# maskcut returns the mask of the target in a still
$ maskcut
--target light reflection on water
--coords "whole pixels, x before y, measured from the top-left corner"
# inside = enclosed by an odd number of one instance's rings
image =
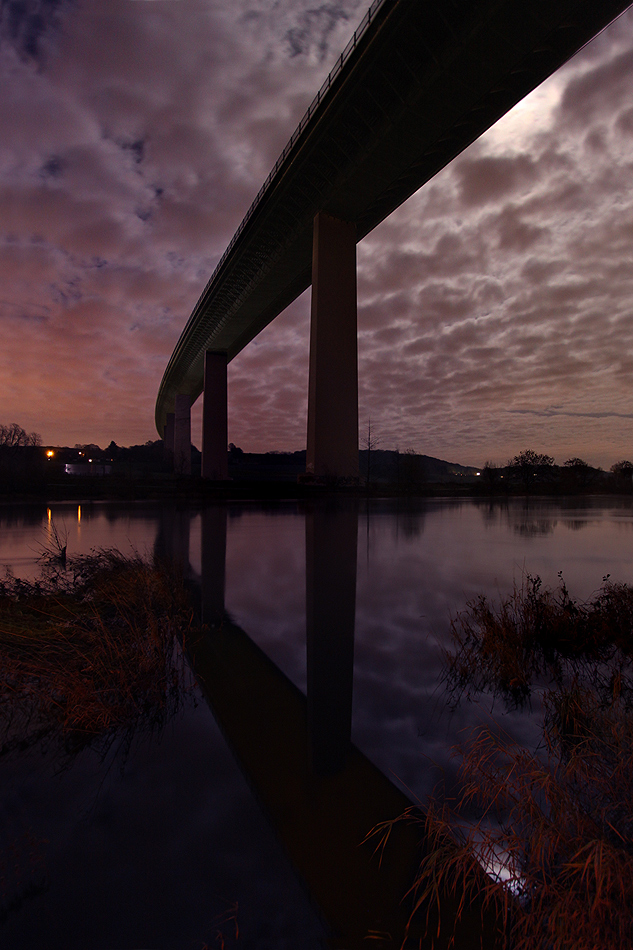
[[[200,946],[214,938],[214,919],[238,900],[241,931],[255,947],[322,946],[322,929],[260,815],[207,707],[202,703],[175,722],[159,746],[139,748],[121,777],[114,767],[104,780],[99,764],[86,752],[69,773],[53,778],[54,766],[43,759],[2,763],[2,814],[5,826],[48,838],[46,860],[51,887],[14,910],[0,927],[4,945],[162,947]],[[485,710],[462,706],[449,715],[440,689],[441,646],[447,642],[450,618],[475,595],[504,596],[529,572],[554,585],[561,570],[573,597],[588,598],[608,572],[614,581],[633,581],[633,509],[630,499],[593,497],[557,500],[360,502],[358,524],[352,740],[387,775],[424,800],[442,774],[451,782],[455,769],[448,750]],[[299,689],[306,690],[306,514],[299,502],[268,506],[229,503],[226,536],[226,610]],[[200,510],[166,509],[151,505],[84,504],[43,507],[0,509],[0,565],[10,564],[17,575],[35,576],[40,549],[50,541],[52,524],[67,541],[69,557],[100,546],[151,553],[168,525],[179,526],[179,544],[187,548],[193,579],[200,577],[203,515]],[[529,717],[499,710],[505,730],[518,741],[533,742],[536,727]],[[167,899],[178,911],[166,914]]]

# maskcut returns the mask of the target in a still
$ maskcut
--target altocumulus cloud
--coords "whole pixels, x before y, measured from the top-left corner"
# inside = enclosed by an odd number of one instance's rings
[[[3,418],[42,432],[47,441],[135,442],[153,438],[153,406],[162,371],[192,307],[241,218],[325,75],[365,11],[359,0],[315,4],[302,0],[29,0],[4,0],[0,8],[0,279],[0,381]],[[633,51],[633,14],[629,11],[359,245],[360,420],[370,415],[383,443],[479,464],[488,456],[502,460],[529,444],[562,460],[572,454],[606,465],[627,452],[632,433],[630,388],[633,282],[630,270],[633,212],[630,190],[633,114],[627,94]],[[304,446],[310,294],[305,294],[233,361],[230,368],[230,439],[250,450]]]

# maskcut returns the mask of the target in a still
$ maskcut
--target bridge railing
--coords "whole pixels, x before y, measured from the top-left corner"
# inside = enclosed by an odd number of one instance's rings
[[[333,82],[356,47],[361,38],[369,27],[378,10],[387,0],[373,0],[361,22],[312,101],[257,194],[215,268],[207,286],[212,284],[216,276],[242,232],[258,206],[269,186],[301,134],[323,101]]]

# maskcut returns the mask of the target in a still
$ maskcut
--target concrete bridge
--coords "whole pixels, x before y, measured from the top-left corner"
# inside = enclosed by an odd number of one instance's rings
[[[165,371],[156,402],[156,427],[174,456],[175,470],[187,475],[190,463],[190,407],[203,392],[202,475],[219,481],[227,477],[227,363],[312,283],[312,291],[306,469],[308,477],[352,481],[358,478],[358,409],[356,283],[356,244],[368,233],[631,4],[627,0],[375,0],[287,144],[222,257],[188,321]]]

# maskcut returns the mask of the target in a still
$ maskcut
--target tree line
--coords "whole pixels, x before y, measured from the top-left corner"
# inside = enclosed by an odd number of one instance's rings
[[[0,447],[15,448],[40,446],[42,442],[41,436],[35,432],[28,433],[20,426],[16,423],[12,423],[8,425],[0,425]]]
[[[557,465],[552,456],[530,449],[526,449],[514,456],[503,467],[491,461],[486,461],[483,471],[484,478],[490,488],[500,488],[502,482],[520,484],[527,493],[533,487],[561,481],[569,487],[586,488],[604,482],[606,473],[602,469],[593,467],[580,457],[573,457],[566,460],[562,466]],[[633,484],[633,462],[623,458],[610,467],[611,478],[610,483],[622,488],[630,488]]]

